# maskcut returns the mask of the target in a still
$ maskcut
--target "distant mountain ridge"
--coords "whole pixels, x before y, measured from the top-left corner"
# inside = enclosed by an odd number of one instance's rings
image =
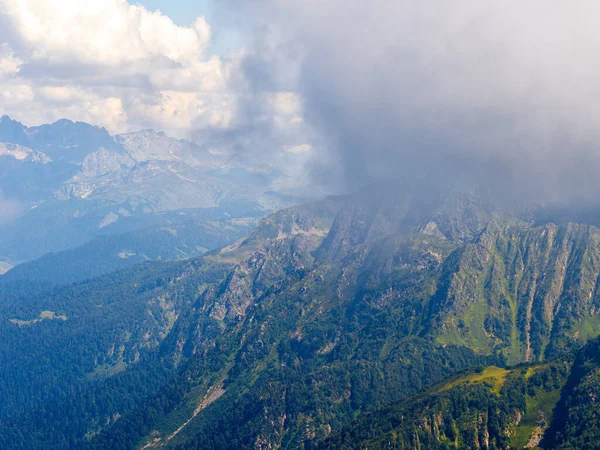
[[[180,223],[162,226],[149,227],[121,234],[97,237],[82,246],[56,253],[49,253],[37,259],[13,267],[6,266],[7,273],[0,277],[0,288],[17,282],[26,283],[45,283],[49,285],[64,285],[89,279],[148,261],[161,261],[177,259],[187,259],[199,256],[233,242],[247,234],[261,218],[259,216],[236,219],[224,217],[196,217],[190,216],[188,220]],[[0,276],[4,273],[0,265]]]
[[[20,215],[0,225],[0,260],[13,264],[33,259],[46,253],[64,250],[81,245],[101,234],[120,234],[154,224],[159,216],[179,211],[185,216],[185,210],[216,209],[233,217],[255,217],[301,201],[294,189],[290,189],[290,178],[281,170],[264,161],[240,160],[229,154],[181,140],[170,138],[163,133],[147,130],[112,137],[105,129],[84,123],[60,120],[52,124],[30,127],[4,116],[0,120],[0,197],[19,205]],[[176,215],[172,214],[165,225],[178,223]]]

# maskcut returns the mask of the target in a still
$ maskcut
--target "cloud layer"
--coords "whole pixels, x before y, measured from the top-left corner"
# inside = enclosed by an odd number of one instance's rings
[[[87,121],[105,126],[114,132],[126,131],[143,126],[155,126],[183,136],[191,127],[227,127],[233,109],[227,88],[228,70],[233,63],[204,55],[210,40],[210,27],[202,17],[197,18],[191,27],[176,26],[169,17],[122,0],[91,2],[79,0],[64,0],[53,2],[42,0],[0,0],[0,42],[0,82],[2,86],[2,111],[30,124],[52,121],[64,117]]]
[[[301,160],[311,166],[314,182],[349,188],[383,178],[440,170],[447,164],[493,178],[496,183],[547,201],[595,196],[600,160],[598,149],[600,114],[600,38],[596,20],[600,7],[582,0],[549,6],[542,0],[524,2],[509,0],[433,2],[412,0],[360,2],[356,0],[306,0],[300,3],[283,0],[222,0],[219,11],[251,37],[242,49],[226,56],[208,55],[211,28],[202,17],[188,27],[177,26],[168,17],[122,0],[88,1],[0,0],[0,113],[7,113],[31,125],[66,117],[106,126],[112,133],[150,127],[226,151],[258,155],[264,160]]]
[[[600,6],[581,0],[550,5],[543,1],[492,1],[459,0],[450,2],[374,0],[366,3],[355,0],[307,0],[300,3],[280,0],[262,0],[243,12],[255,16],[255,31],[279,40],[270,47],[283,50],[275,56],[256,55],[256,85],[264,84],[264,73],[280,72],[282,66],[298,68],[295,76],[285,75],[286,80],[295,80],[306,110],[306,119],[320,130],[345,178],[350,184],[440,167],[452,160],[494,174],[494,167],[503,167],[502,177],[508,177],[512,185],[546,199],[570,198],[574,196],[595,197],[600,160],[598,146],[600,135],[600,34],[596,23]],[[287,65],[281,63],[282,55],[288,55]],[[270,83],[279,82],[272,74]],[[240,8],[243,2],[232,1]]]
[[[81,0],[62,0],[54,2],[43,0],[0,0],[0,114],[7,114],[29,125],[51,122],[61,118],[84,121],[104,126],[114,133],[150,128],[163,130],[177,137],[197,136],[243,126],[249,121],[244,115],[244,103],[249,94],[239,68],[244,58],[242,49],[228,56],[207,55],[211,34],[210,26],[203,17],[196,18],[190,27],[177,26],[169,17],[123,0],[92,2]],[[260,108],[284,122],[300,110],[289,94],[273,92],[271,96],[264,96]],[[300,145],[304,142],[290,142],[289,145]]]

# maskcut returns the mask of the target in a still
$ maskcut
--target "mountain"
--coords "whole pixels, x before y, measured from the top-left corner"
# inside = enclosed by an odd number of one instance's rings
[[[4,338],[0,350],[0,358],[3,362],[3,372],[0,378],[0,421],[2,448],[60,448],[71,447],[86,435],[93,435],[104,426],[105,414],[115,409],[120,412],[110,417],[118,417],[168,381],[175,368],[184,367],[190,351],[179,346],[184,343],[175,341],[175,333],[171,333],[180,316],[190,314],[199,298],[211,283],[220,283],[235,264],[232,260],[211,255],[198,260],[146,264],[66,287],[60,287],[45,291],[29,282],[9,283],[0,290],[0,334]],[[244,240],[240,254],[264,247],[264,241],[272,237],[274,231],[267,221]],[[40,436],[40,426],[45,429]]]
[[[421,394],[362,417],[356,422],[333,435],[316,447],[320,449],[447,449],[453,448],[476,449],[508,449],[539,448],[543,443],[544,434],[551,422],[554,410],[568,376],[570,366],[560,361],[545,364],[505,369],[496,367],[480,368],[445,381]]]
[[[11,205],[10,214],[0,213],[0,261],[13,265],[40,257],[45,254],[78,247],[101,235],[116,235],[154,226],[172,226],[187,220],[186,214],[199,214],[206,209],[222,215],[229,214],[232,219],[253,218],[299,202],[289,175],[265,161],[252,160],[180,140],[149,130],[113,137],[105,129],[79,122],[64,120],[51,124],[34,127],[27,127],[5,116],[0,119],[0,201]]]
[[[51,124],[28,128],[4,115],[0,120],[0,139],[4,142],[8,142],[36,150],[44,154],[53,161],[75,164],[79,163],[87,156],[102,148],[110,152],[121,153],[123,148],[118,145],[105,129],[80,122],[74,122],[64,119]]]
[[[160,161],[185,162],[192,166],[206,166],[215,169],[219,167],[219,160],[218,155],[205,150],[200,146],[181,140],[177,140],[167,137],[164,133],[151,130],[143,130],[143,131],[115,136],[115,141],[120,144],[125,148],[132,159],[139,163],[150,161]]]
[[[92,448],[129,448],[133,445],[173,448],[194,448],[211,441],[213,448],[296,448],[317,441],[364,411],[368,411],[413,394],[462,369],[486,362],[502,365],[533,360],[544,361],[577,346],[597,332],[593,325],[595,299],[584,280],[591,278],[593,295],[599,272],[593,262],[599,253],[596,244],[597,229],[587,225],[535,225],[511,214],[495,213],[482,199],[461,193],[423,200],[429,193],[399,190],[373,203],[371,195],[342,200],[329,229],[306,249],[293,251],[294,260],[284,255],[307,235],[277,233],[277,254],[262,250],[237,267],[214,293],[207,292],[199,315],[191,321],[196,366],[170,388],[187,392],[180,402],[161,417],[150,419],[141,411],[123,419],[96,441]],[[265,286],[263,279],[264,266],[287,269]],[[201,388],[191,380],[202,380],[210,360],[213,383]],[[228,349],[216,371],[210,348]],[[124,431],[133,426],[131,420],[147,424],[132,437]],[[224,330],[206,342],[206,330]],[[157,405],[164,401],[165,393],[154,398]],[[514,272],[502,271],[503,264]]]
[[[46,155],[38,151],[12,143],[0,143],[0,156],[12,157],[16,160],[37,164],[48,164],[53,161]]]
[[[314,448],[334,439],[359,417],[390,408],[391,420],[382,415],[380,432],[359,437],[361,443],[381,438],[398,426],[398,442],[412,442],[415,428],[426,427],[418,438],[435,442],[486,442],[499,448],[528,442],[545,430],[568,373],[569,355],[598,334],[599,229],[588,223],[547,223],[534,209],[499,208],[487,194],[459,186],[441,191],[417,182],[374,186],[358,193],[284,209],[265,218],[245,238],[197,259],[133,268],[41,295],[18,283],[5,293],[2,328],[4,349],[20,348],[7,373],[32,373],[39,384],[26,386],[15,376],[0,396],[25,407],[8,410],[0,426],[1,448],[67,448],[122,449],[140,448],[219,449]],[[68,365],[52,368],[58,352],[66,352]],[[62,344],[76,341],[84,329],[87,335],[79,350]],[[574,392],[570,406],[582,403]],[[438,412],[446,425],[441,435]],[[370,424],[352,427],[369,431]],[[463,373],[480,365],[486,369]]]
[[[506,369],[495,367],[479,368],[449,379],[423,393],[364,416],[319,444],[317,449],[436,449],[459,448],[518,449],[528,448],[555,449],[597,449],[600,433],[597,396],[600,371],[600,339],[595,338],[578,351],[575,358],[533,365],[523,365]]]
[[[600,437],[600,423],[599,419],[600,405],[597,397],[600,386],[600,339],[595,339],[578,352],[567,382],[562,391],[561,398],[556,407],[554,417],[550,427],[545,437],[546,448],[566,450],[575,448],[585,450],[597,448]]]
[[[13,268],[7,267],[7,271],[0,279],[0,286],[20,282],[46,283],[54,285],[68,284],[93,278],[147,261],[186,259],[195,257],[217,249],[236,241],[248,233],[258,221],[260,217],[252,218],[230,219],[226,217],[209,217],[205,215],[187,213],[187,220],[169,225],[145,228],[127,233],[115,235],[101,236],[79,247],[56,253],[49,253],[35,260],[18,265]]]
[[[210,283],[209,279],[220,279],[222,270],[218,265],[201,267],[196,262],[182,262],[168,263],[148,263],[113,274],[65,287],[58,287],[48,290],[30,282],[4,286],[0,292],[1,334],[0,359],[3,368],[0,380],[0,426],[9,437],[15,430],[11,427],[17,422],[19,431],[10,444],[3,441],[2,448],[22,445],[21,441],[25,436],[29,443],[24,446],[29,448],[37,438],[34,434],[23,436],[22,432],[27,426],[22,417],[38,412],[47,416],[45,421],[51,424],[59,417],[46,414],[59,399],[79,400],[87,390],[102,384],[104,380],[148,360],[171,329],[182,310],[186,309],[198,293],[199,284],[191,284],[196,278],[184,276],[196,272],[205,274],[202,280],[204,287]],[[136,387],[141,390],[156,388],[169,374],[169,366],[153,365],[150,376]],[[119,395],[115,400],[105,399],[107,405],[126,405],[140,393],[130,386],[121,387],[117,395],[115,388],[107,390],[109,397]],[[104,406],[81,402],[88,409],[86,419],[94,419],[93,412]],[[73,418],[66,426],[70,428],[78,421]],[[45,439],[51,440],[54,436],[48,435]],[[66,447],[63,443],[56,448]],[[87,428],[92,422],[85,422]]]

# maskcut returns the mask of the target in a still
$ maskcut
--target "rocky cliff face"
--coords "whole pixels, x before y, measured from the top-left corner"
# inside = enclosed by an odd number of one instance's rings
[[[490,223],[485,232],[474,242],[465,245],[446,265],[441,287],[434,299],[432,306],[439,319],[436,329],[438,341],[445,343],[465,344],[479,351],[486,352],[501,350],[512,362],[541,360],[600,333],[598,318],[598,278],[600,274],[600,230],[592,226],[577,224],[531,226]]]

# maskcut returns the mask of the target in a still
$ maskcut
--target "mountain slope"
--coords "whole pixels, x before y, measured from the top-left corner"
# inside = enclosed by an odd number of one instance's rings
[[[236,262],[230,257],[219,257],[212,255],[199,260],[147,264],[74,285],[49,291],[35,290],[31,282],[2,286],[0,333],[3,337],[0,355],[4,368],[0,379],[0,447],[5,448],[71,448],[107,426],[169,380],[174,369],[186,366],[186,360],[193,355],[185,335],[180,340],[181,323],[195,317],[197,305],[210,285],[221,282]],[[262,249],[274,230],[268,221],[238,244],[243,254],[249,248]],[[277,214],[288,232],[297,225],[293,217],[302,217],[304,213],[292,210]],[[311,218],[305,229],[310,230],[322,221]],[[326,206],[321,214],[332,216]]]
[[[46,291],[33,289],[31,282],[3,286],[0,302],[0,323],[2,374],[0,378],[0,447],[5,448],[63,448],[72,446],[76,440],[108,423],[166,382],[177,364],[172,360],[161,360],[158,354],[160,347],[179,317],[208,285],[221,279],[227,267],[217,264],[205,265],[200,260],[168,263],[149,263],[82,283]],[[141,378],[137,375],[142,367],[146,370]],[[68,435],[62,434],[65,429],[70,431]]]
[[[560,391],[567,378],[569,366],[561,362],[508,369],[489,367],[470,372],[446,381],[422,394],[363,417],[355,423],[330,437],[316,447],[320,449],[444,449],[450,448],[479,449],[538,448],[560,396]]]
[[[598,305],[598,278],[600,274],[600,234],[598,229],[590,225],[572,224],[557,225],[549,224],[533,227],[523,225],[507,226],[491,224],[476,242],[468,244],[448,262],[449,273],[432,303],[432,312],[437,318],[435,325],[437,340],[441,343],[463,343],[478,351],[487,352],[501,350],[511,362],[539,360],[562,351],[577,342],[599,334],[600,330],[596,312]]]
[[[192,258],[236,241],[249,232],[259,218],[228,219],[223,217],[210,219],[206,217],[197,219],[190,217],[186,222],[143,229],[123,234],[99,237],[80,247],[57,253],[49,253],[38,259],[16,266],[0,277],[0,286],[17,282],[33,282],[50,283],[56,285],[67,284],[92,278],[148,261]]]
[[[595,339],[583,348],[577,355],[570,375],[556,409],[556,413],[550,429],[546,436],[547,448],[566,450],[575,448],[584,450],[597,448],[600,437],[600,405],[598,401],[598,395],[600,384],[600,339]]]
[[[283,210],[264,219],[245,239],[201,258],[201,266],[220,270],[194,270],[180,280],[190,289],[176,318],[149,357],[152,363],[135,365],[112,377],[103,388],[82,393],[79,405],[103,403],[102,413],[72,404],[68,395],[57,399],[50,409],[63,412],[59,420],[36,421],[40,414],[26,413],[15,420],[29,432],[18,438],[11,426],[5,427],[3,447],[52,448],[58,442],[98,449],[163,448],[191,449],[310,448],[364,413],[372,412],[424,390],[459,372],[480,365],[501,367],[534,359],[541,374],[547,360],[581,345],[596,332],[596,298],[598,274],[598,230],[589,224],[538,224],[526,215],[493,208],[484,196],[456,190],[438,193],[404,185],[375,196],[370,191]],[[126,405],[99,400],[119,396],[119,385],[152,378],[157,367],[170,367],[169,375],[139,394]],[[496,405],[495,392],[478,389],[474,398],[486,405]],[[511,368],[510,386],[526,386],[527,373]],[[541,402],[546,415],[549,400],[536,391],[535,395],[515,397],[515,401]],[[537,423],[529,415],[524,423],[532,433]],[[515,431],[519,439],[532,439],[523,429]],[[507,412],[503,427],[517,416]]]
[[[577,352],[574,360],[549,362],[541,365],[529,365],[506,369],[494,367],[480,368],[450,379],[419,395],[363,416],[351,425],[334,434],[318,445],[317,449],[410,449],[477,448],[502,449],[542,448],[547,450],[562,449],[597,449],[600,432],[597,397],[600,368],[600,339],[594,339]]]
[[[598,273],[595,263],[600,253],[596,243],[599,230],[587,225],[532,225],[514,216],[490,213],[477,198],[462,195],[445,197],[424,207],[419,195],[408,192],[403,200],[395,195],[375,205],[358,198],[344,199],[326,235],[310,242],[303,234],[285,235],[243,260],[216,291],[207,291],[199,315],[191,321],[193,367],[170,387],[186,391],[184,400],[161,417],[149,418],[140,412],[124,419],[92,444],[92,448],[124,448],[139,447],[194,448],[210,442],[213,448],[295,448],[318,440],[353,419],[358,412],[372,410],[410,395],[455,372],[487,361],[500,363],[542,360],[577,346],[596,332],[594,302]],[[128,436],[125,430],[144,416],[144,428]],[[210,355],[213,348],[220,348],[217,366]],[[161,403],[165,392],[148,401]],[[261,281],[265,269],[271,282]],[[203,385],[209,372],[212,382]],[[217,256],[227,257],[227,250]]]

